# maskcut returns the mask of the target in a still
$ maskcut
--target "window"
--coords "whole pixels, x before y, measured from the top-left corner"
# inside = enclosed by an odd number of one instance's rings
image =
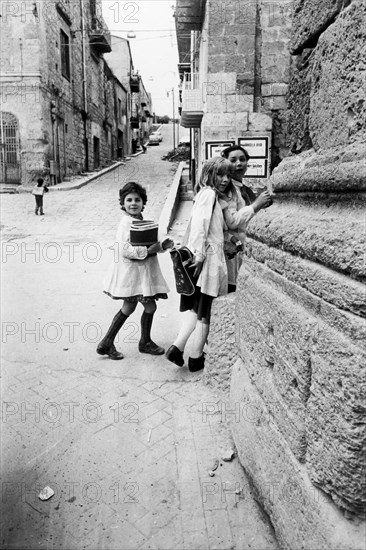
[[[60,30],[60,35],[61,57],[61,71],[63,76],[69,80],[70,80],[70,40],[66,33],[62,30]]]
[[[122,122],[122,104],[121,99],[118,99],[118,121],[121,122]]]

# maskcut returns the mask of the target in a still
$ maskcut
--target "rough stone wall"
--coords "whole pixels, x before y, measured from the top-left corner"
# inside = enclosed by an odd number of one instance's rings
[[[249,224],[245,260],[238,279],[236,319],[240,358],[233,366],[231,384],[231,406],[254,411],[232,426],[240,460],[256,486],[259,499],[268,513],[283,548],[361,549],[365,542],[365,481],[363,464],[366,444],[364,377],[366,360],[365,339],[365,228],[366,155],[364,139],[366,129],[361,92],[361,82],[364,59],[366,8],[361,0],[349,3],[327,2],[297,2],[295,8],[292,43],[296,45],[296,58],[289,87],[289,114],[295,118],[288,137],[295,153],[284,159],[274,171],[271,180],[274,192],[274,205],[256,216]]]
[[[205,112],[202,123],[202,145],[205,140],[229,139],[240,136],[248,129],[248,114],[252,112],[267,114],[277,122],[272,128],[274,133],[271,164],[273,168],[287,152],[286,143],[286,106],[285,97],[287,92],[289,79],[290,56],[287,47],[290,38],[291,2],[283,0],[274,4],[261,1],[257,3],[247,0],[223,2],[219,0],[208,0],[206,10],[206,19],[202,37],[207,43],[207,55],[208,63],[207,72],[202,79],[202,97],[206,101]]]
[[[325,0],[321,2],[323,10],[312,2],[295,3],[295,13],[293,37],[291,43],[291,52],[297,54],[294,58],[294,69],[292,73],[289,94],[288,117],[288,143],[293,153],[297,153],[314,147],[314,149],[336,147],[365,140],[366,109],[365,92],[365,36],[364,31],[366,7],[364,3],[354,0],[347,8],[343,7],[350,2]]]
[[[210,332],[208,338],[208,343],[205,363],[204,380],[210,385],[214,385],[222,391],[227,392],[230,388],[231,370],[238,356],[236,345],[235,326],[235,311],[236,297],[234,292],[226,296],[217,298],[213,301],[212,310],[212,320],[210,326]]]

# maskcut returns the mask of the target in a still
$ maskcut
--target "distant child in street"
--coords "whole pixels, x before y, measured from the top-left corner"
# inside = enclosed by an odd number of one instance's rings
[[[147,196],[145,188],[135,182],[128,182],[119,192],[119,201],[124,214],[117,230],[118,258],[112,265],[104,281],[104,292],[114,299],[123,299],[122,307],[115,316],[106,334],[97,347],[97,353],[101,355],[107,355],[114,360],[123,359],[123,354],[117,351],[114,344],[114,340],[122,326],[136,308],[138,301],[145,307],[141,319],[141,336],[138,346],[139,352],[154,355],[163,355],[165,350],[151,340],[151,329],[156,307],[156,299],[167,299],[168,286],[161,272],[157,256],[157,252],[163,252],[174,245],[173,241],[168,238],[147,246],[137,246],[130,243],[130,232],[134,220],[143,220],[142,213],[147,201]]]
[[[32,193],[35,197],[36,204],[35,213],[37,216],[38,214],[38,210],[40,215],[44,215],[43,208],[43,197],[44,193],[49,191],[47,185],[44,184],[44,179],[42,178],[38,178],[37,183],[34,187],[32,191]]]

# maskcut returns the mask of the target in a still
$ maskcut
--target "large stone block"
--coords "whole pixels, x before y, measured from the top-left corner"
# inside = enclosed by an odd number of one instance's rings
[[[234,292],[217,298],[213,302],[211,315],[210,330],[208,338],[208,345],[205,363],[204,380],[222,391],[228,391],[230,387],[230,379],[232,367],[238,356],[235,334],[235,304],[236,296]]]
[[[359,141],[364,146],[366,135],[365,73],[366,67],[365,54],[366,32],[366,3],[361,0],[354,0],[349,7],[343,10],[332,25],[323,33],[314,51],[309,120],[310,137],[315,148],[328,149]]]
[[[243,112],[246,119],[245,127],[249,126],[248,125],[248,112],[253,110],[253,95],[247,94],[236,94],[232,95],[226,95],[226,108],[227,112],[234,112],[236,116],[237,121],[240,120],[240,116],[241,116]]]
[[[278,167],[273,171],[271,179],[276,193],[296,191],[300,192],[337,193],[337,201],[327,201],[328,205],[341,200],[345,192],[354,193],[354,202],[358,200],[357,192],[361,193],[366,190],[366,151],[364,145],[356,142],[345,147],[339,147],[328,150],[315,151],[312,149],[295,156],[290,156],[284,159]]]
[[[366,448],[366,411],[365,378],[366,356],[365,351],[349,342],[343,335],[320,322],[315,346],[311,355],[311,369],[312,373],[310,395],[307,406],[306,418],[307,434],[307,446],[306,463],[311,480],[319,487],[332,496],[336,504],[353,512],[362,513],[366,512],[366,485],[364,460]]]
[[[249,131],[254,132],[272,132],[272,118],[265,114],[254,112],[249,114]]]
[[[272,420],[272,416],[252,381],[241,359],[237,360],[232,370],[230,411],[239,408],[240,416],[232,425],[234,439],[240,461],[253,482],[257,497],[269,516],[281,547],[287,550],[363,550],[365,546],[365,521],[349,521],[326,495],[311,483],[305,465],[301,465],[294,457],[286,441]]]
[[[312,148],[312,143],[310,138],[309,125],[310,102],[311,86],[311,79],[313,60],[309,56],[312,51],[307,49],[302,52],[295,60],[291,67],[291,73],[287,100],[288,104],[287,109],[288,129],[287,142],[292,152],[298,153]]]
[[[310,390],[311,375],[310,354],[317,325],[317,320],[306,311],[295,307],[295,303],[270,284],[263,284],[247,263],[240,273],[237,290],[237,319],[239,340],[238,344],[240,356],[274,420],[298,460],[303,461],[305,457],[305,409]]]
[[[330,305],[339,316],[348,317],[347,311],[361,318],[366,316],[365,286],[361,283],[334,271],[326,268],[319,264],[294,255],[278,248],[274,248],[253,239],[247,237],[245,249],[246,256],[255,260],[257,267],[256,273],[260,277],[264,277],[258,264],[265,264],[269,269],[266,274],[274,273],[282,275],[289,282],[308,291],[315,297],[321,298]],[[365,331],[353,331],[354,336],[359,332],[356,340],[361,341],[366,337],[366,326]],[[336,321],[332,318],[331,322],[337,325]],[[293,293],[296,297],[297,290]],[[346,325],[341,326],[346,330]],[[360,328],[362,322],[360,318]],[[286,288],[289,289],[289,283]]]
[[[340,12],[351,0],[318,0],[316,3],[311,0],[295,0],[293,8],[292,35],[290,50],[291,54],[296,54],[301,53],[302,49],[308,47],[313,47],[316,43],[317,39],[327,26],[331,24]]]
[[[238,326],[240,356],[275,423],[296,458],[303,462],[306,450],[306,463],[311,479],[334,499],[338,505],[355,513],[363,513],[366,509],[362,460],[366,439],[365,400],[363,380],[366,361],[365,344],[358,337],[356,328],[362,329],[362,321],[357,315],[338,315],[337,309],[264,266],[248,258],[239,274],[237,292],[238,305],[236,314]]]

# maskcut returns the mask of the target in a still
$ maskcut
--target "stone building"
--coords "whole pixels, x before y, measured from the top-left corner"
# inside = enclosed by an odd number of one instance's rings
[[[126,128],[126,137],[125,146],[131,151],[131,142],[133,133],[138,136],[140,143],[149,135],[151,129],[153,112],[151,95],[146,90],[141,77],[138,72],[134,68],[129,41],[121,37],[112,35],[111,39],[112,51],[104,56],[116,76],[122,84],[128,91],[128,97],[127,106],[129,123]]]
[[[26,0],[20,3],[2,2],[1,35],[2,64],[1,69],[1,126],[5,144],[2,150],[2,169],[1,180],[29,185],[40,175],[49,176],[51,183],[57,183],[77,173],[88,171],[104,166],[130,152],[128,139],[123,137],[129,124],[128,98],[129,90],[111,71],[103,58],[104,54],[111,51],[110,34],[101,15],[101,0],[53,0],[42,2]]]
[[[212,315],[214,322],[210,333],[206,377],[210,382],[231,388],[227,404],[220,409],[232,418],[233,434],[240,460],[253,483],[253,488],[273,524],[281,547],[289,548],[358,550],[365,547],[366,533],[365,515],[366,501],[364,460],[366,439],[365,374],[366,355],[365,351],[366,277],[364,257],[365,249],[366,123],[365,80],[366,7],[364,1],[295,0],[288,51],[291,58],[286,105],[281,116],[288,121],[284,148],[288,153],[273,171],[270,180],[274,193],[274,205],[251,220],[248,227],[245,259],[239,275],[237,293],[215,300]]]
[[[247,175],[253,177],[253,183],[261,183],[268,178],[272,170],[288,152],[286,140],[286,96],[289,79],[291,58],[287,47],[290,36],[292,1],[280,0],[275,3],[247,0],[234,1],[210,0],[197,2],[193,0],[178,0],[175,13],[179,58],[179,70],[182,79],[181,94],[181,126],[191,129],[195,161],[199,169],[202,161],[218,152],[222,145],[241,142],[257,160],[251,162]]]

